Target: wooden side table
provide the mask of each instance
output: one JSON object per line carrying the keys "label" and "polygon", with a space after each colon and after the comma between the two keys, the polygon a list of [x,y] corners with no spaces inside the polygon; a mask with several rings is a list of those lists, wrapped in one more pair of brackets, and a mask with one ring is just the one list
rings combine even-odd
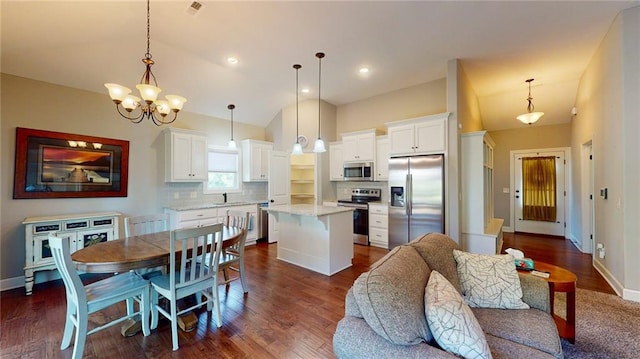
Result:
{"label": "wooden side table", "polygon": [[[568,340],[572,343],[575,343],[575,320],[576,284],[577,278],[575,274],[568,270],[551,264],[535,261],[534,266],[536,270],[543,272],[547,272],[551,275],[546,279],[549,285],[550,293],[550,310],[554,318],[560,337]],[[554,313],[554,298],[556,292],[562,292],[566,293],[566,320],[560,317]]]}

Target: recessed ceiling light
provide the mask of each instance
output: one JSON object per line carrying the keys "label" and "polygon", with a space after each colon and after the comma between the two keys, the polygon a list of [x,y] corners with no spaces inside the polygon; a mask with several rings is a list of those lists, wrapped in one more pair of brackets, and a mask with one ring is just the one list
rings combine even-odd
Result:
{"label": "recessed ceiling light", "polygon": [[370,70],[368,70],[370,69],[366,67],[362,67],[359,69],[359,73],[365,75],[363,74],[368,74]]}
{"label": "recessed ceiling light", "polygon": [[228,57],[227,60],[228,63],[234,65],[238,63],[240,61],[235,57]]}
{"label": "recessed ceiling light", "polygon": [[310,92],[310,89],[308,88],[304,88],[300,90],[302,91],[301,92],[306,94]]}

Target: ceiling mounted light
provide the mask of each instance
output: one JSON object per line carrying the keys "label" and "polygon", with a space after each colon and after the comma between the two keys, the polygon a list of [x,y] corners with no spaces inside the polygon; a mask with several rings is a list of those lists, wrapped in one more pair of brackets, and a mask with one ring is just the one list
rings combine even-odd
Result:
{"label": "ceiling mounted light", "polygon": [[234,65],[235,65],[240,61],[235,57],[228,57],[227,60],[228,63]]}
{"label": "ceiling mounted light", "polygon": [[326,150],[324,142],[321,138],[321,96],[320,98],[321,90],[321,64],[322,58],[324,58],[326,54],[319,52],[314,55],[319,59],[319,65],[318,88],[318,137],[314,144],[314,148],[313,152],[318,153],[326,152]]}
{"label": "ceiling mounted light", "polygon": [[293,146],[292,153],[294,155],[299,155],[303,154],[302,147],[299,141],[299,120],[298,97],[299,92],[298,85],[298,74],[299,70],[302,66],[299,64],[294,64],[293,67],[296,71],[296,141]]}
{"label": "ceiling mounted light", "polygon": [[[116,105],[117,110],[119,114],[134,123],[139,123],[148,117],[157,126],[173,123],[186,100],[184,97],[173,95],[167,95],[165,100],[157,100],[158,94],[162,91],[157,85],[157,81],[151,70],[151,66],[154,64],[150,50],[150,7],[149,0],[147,0],[147,50],[145,56],[142,60],[146,67],[139,84],[135,86],[139,91],[143,101],[139,98],[130,94],[131,90],[123,86],[113,83],[106,83],[105,86],[108,90],[111,98]],[[137,109],[141,112],[136,115],[132,115],[132,112]],[[171,119],[165,118],[173,111],[173,115]],[[149,83],[151,78],[153,81],[153,85]]]}
{"label": "ceiling mounted light", "polygon": [[364,67],[363,67],[359,69],[359,73],[362,74],[368,74],[370,70],[368,69],[370,68]]}
{"label": "ceiling mounted light", "polygon": [[535,79],[529,79],[524,82],[527,82],[529,87],[529,92],[527,100],[528,102],[527,113],[517,116],[516,118],[523,123],[530,125],[534,123],[540,119],[544,114],[544,112],[534,112],[534,106],[532,102],[531,91],[531,83]]}
{"label": "ceiling mounted light", "polygon": [[230,104],[226,107],[231,111],[231,135],[230,140],[228,144],[228,148],[231,149],[235,149],[237,148],[236,143],[234,140],[233,133],[233,111],[235,107],[235,105],[234,104]]}

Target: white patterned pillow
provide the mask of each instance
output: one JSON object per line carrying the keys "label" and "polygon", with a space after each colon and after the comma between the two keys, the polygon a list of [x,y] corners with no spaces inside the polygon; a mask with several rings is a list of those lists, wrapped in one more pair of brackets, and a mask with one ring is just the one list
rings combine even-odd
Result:
{"label": "white patterned pillow", "polygon": [[484,333],[473,313],[459,293],[447,279],[437,271],[432,271],[425,292],[425,314],[431,331],[438,345],[444,350],[468,359],[488,359],[492,358]]}
{"label": "white patterned pillow", "polygon": [[471,307],[486,308],[515,309],[529,309],[528,305],[522,301],[523,295],[519,277],[515,268],[513,255],[483,255],[454,250],[453,252],[464,298]]}

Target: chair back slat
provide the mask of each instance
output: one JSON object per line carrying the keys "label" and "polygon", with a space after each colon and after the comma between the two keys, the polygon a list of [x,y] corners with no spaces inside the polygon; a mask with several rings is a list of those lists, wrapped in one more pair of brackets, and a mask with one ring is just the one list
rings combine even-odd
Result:
{"label": "chair back slat", "polygon": [[124,220],[125,228],[125,237],[130,237],[132,236],[167,231],[169,226],[169,214],[152,214],[150,215],[146,215],[126,217]]}
{"label": "chair back slat", "polygon": [[[179,288],[193,285],[198,282],[202,282],[210,280],[217,275],[219,258],[220,258],[222,237],[222,223],[208,226],[196,228],[182,229],[178,229],[171,232],[170,255],[170,273],[177,273],[174,275],[170,276],[170,286],[172,290]],[[177,264],[176,251],[177,248],[182,251]]]}
{"label": "chair back slat", "polygon": [[70,241],[69,237],[58,237],[52,234],[50,234],[48,238],[49,245],[58,271],[64,282],[68,298],[77,305],[80,303],[87,303],[86,293],[82,282],[71,259],[70,250]]}

